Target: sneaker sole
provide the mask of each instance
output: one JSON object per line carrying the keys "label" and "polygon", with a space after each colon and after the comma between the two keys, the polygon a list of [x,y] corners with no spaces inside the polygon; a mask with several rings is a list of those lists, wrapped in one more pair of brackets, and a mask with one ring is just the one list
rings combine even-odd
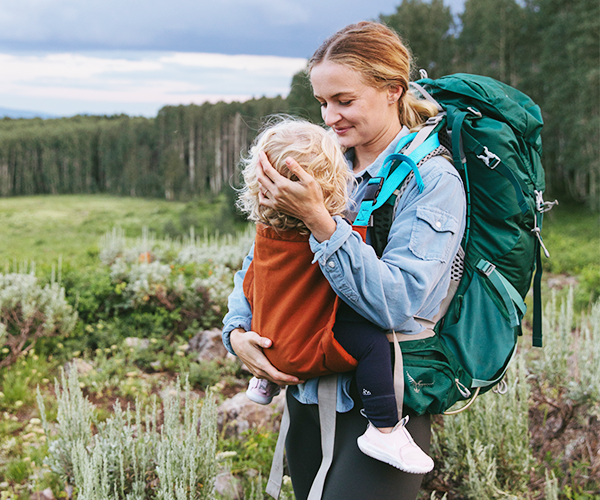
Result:
{"label": "sneaker sole", "polygon": [[252,401],[258,404],[265,405],[267,405],[271,403],[273,398],[264,398],[252,392],[246,392],[246,396]]}
{"label": "sneaker sole", "polygon": [[406,464],[400,461],[395,458],[383,453],[378,449],[372,446],[367,442],[360,436],[357,440],[358,447],[365,455],[390,465],[404,472],[416,474],[424,474],[430,472],[433,468],[433,464],[428,469],[423,469]]}
{"label": "sneaker sole", "polygon": [[267,405],[271,403],[274,397],[278,395],[281,392],[277,392],[277,394],[275,394],[270,398],[263,397],[251,391],[246,391],[246,396],[252,401],[258,404],[265,405]]}

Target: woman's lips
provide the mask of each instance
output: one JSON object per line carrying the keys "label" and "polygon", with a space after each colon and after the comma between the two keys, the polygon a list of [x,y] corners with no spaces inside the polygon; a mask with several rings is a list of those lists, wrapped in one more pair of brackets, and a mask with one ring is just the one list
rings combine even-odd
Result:
{"label": "woman's lips", "polygon": [[348,126],[349,127],[335,127],[334,130],[336,134],[341,135],[342,135],[349,131],[352,127]]}

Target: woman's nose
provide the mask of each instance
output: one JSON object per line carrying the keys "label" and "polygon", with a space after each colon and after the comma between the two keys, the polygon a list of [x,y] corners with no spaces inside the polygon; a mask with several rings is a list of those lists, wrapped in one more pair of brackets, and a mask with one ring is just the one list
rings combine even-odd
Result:
{"label": "woman's nose", "polygon": [[329,106],[321,108],[322,114],[323,119],[326,125],[330,127],[339,121],[340,117],[340,113],[333,108],[335,107],[331,105]]}

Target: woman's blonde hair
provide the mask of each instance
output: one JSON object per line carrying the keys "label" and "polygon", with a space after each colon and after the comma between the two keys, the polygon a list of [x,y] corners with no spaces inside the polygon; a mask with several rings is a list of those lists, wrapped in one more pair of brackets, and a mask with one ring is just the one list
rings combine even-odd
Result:
{"label": "woman's blonde hair", "polygon": [[304,223],[298,219],[259,204],[259,185],[256,172],[260,152],[264,151],[273,167],[282,175],[294,181],[299,180],[288,169],[285,162],[286,158],[290,157],[297,161],[305,170],[313,176],[322,189],[325,206],[331,215],[341,215],[345,208],[349,198],[349,185],[353,178],[336,137],[321,127],[300,119],[279,116],[272,118],[265,129],[261,132],[254,142],[247,157],[242,157],[242,171],[244,185],[239,194],[237,206],[251,221],[263,223],[279,230],[297,229],[304,234],[310,233]]}
{"label": "woman's blonde hair", "polygon": [[311,58],[308,65],[309,74],[313,67],[324,61],[328,61],[346,66],[360,73],[365,83],[380,90],[399,87],[404,90],[398,102],[398,111],[401,124],[405,125],[410,129],[418,128],[430,117],[438,113],[437,106],[414,95],[409,86],[411,71],[412,55],[397,34],[385,25],[374,22],[360,22],[345,27],[323,42]]}

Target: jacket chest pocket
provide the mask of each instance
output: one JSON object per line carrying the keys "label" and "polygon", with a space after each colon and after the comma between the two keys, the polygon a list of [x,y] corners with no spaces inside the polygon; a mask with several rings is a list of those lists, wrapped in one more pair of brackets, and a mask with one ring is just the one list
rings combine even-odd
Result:
{"label": "jacket chest pocket", "polygon": [[417,207],[416,217],[412,225],[409,248],[414,255],[423,260],[434,260],[445,263],[450,259],[455,235],[459,229],[459,224],[457,219],[446,212],[435,208],[423,207]]}

